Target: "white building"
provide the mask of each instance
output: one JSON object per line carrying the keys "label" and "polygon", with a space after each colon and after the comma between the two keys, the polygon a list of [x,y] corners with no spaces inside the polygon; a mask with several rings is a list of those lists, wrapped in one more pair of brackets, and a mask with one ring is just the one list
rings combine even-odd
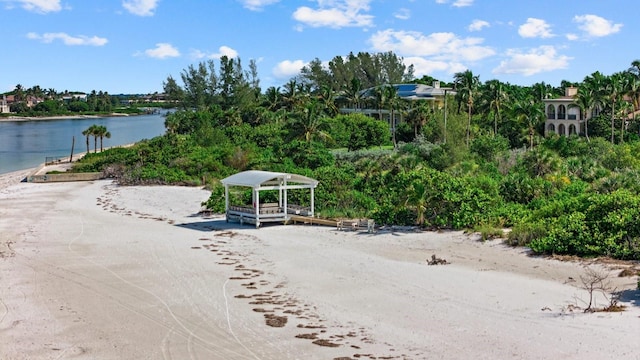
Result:
{"label": "white building", "polygon": [[8,113],[10,112],[10,108],[8,104],[7,103],[6,95],[3,95],[2,101],[0,103],[0,113]]}
{"label": "white building", "polygon": [[584,134],[584,123],[587,118],[587,114],[582,114],[580,109],[575,104],[574,97],[577,93],[577,88],[573,87],[569,87],[565,89],[565,96],[553,99],[543,99],[546,114],[545,129],[545,136],[552,134],[558,134],[562,136],[577,135]]}

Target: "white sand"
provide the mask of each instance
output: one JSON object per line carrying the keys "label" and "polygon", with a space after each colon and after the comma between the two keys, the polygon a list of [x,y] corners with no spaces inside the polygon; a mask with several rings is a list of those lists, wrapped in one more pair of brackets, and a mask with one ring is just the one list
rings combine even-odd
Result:
{"label": "white sand", "polygon": [[[585,314],[580,310],[569,311],[571,306],[584,307],[588,296],[579,283],[585,264],[528,257],[524,250],[506,247],[495,241],[482,243],[460,232],[382,233],[341,232],[329,227],[293,226],[267,226],[258,230],[216,218],[201,218],[197,213],[209,193],[200,189],[176,187],[119,187],[108,181],[77,183],[30,184],[0,180],[0,232],[0,359],[326,359],[343,358],[360,359],[571,359],[640,358],[640,306],[635,277],[617,278],[621,266],[589,265],[610,272],[612,284],[625,292],[626,312]],[[287,317],[285,327],[266,326],[265,315]],[[434,254],[449,261],[449,265],[428,266],[425,260]],[[325,340],[337,347],[314,345],[313,339]],[[597,305],[606,305],[600,296]]]}

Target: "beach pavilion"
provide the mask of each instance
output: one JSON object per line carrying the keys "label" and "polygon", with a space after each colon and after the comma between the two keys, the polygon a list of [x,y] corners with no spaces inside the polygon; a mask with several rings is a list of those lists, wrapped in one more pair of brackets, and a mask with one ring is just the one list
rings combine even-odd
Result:
{"label": "beach pavilion", "polygon": [[[314,190],[318,184],[317,180],[304,176],[295,174],[254,170],[250,170],[238,173],[221,180],[225,190],[225,209],[227,221],[239,221],[241,224],[245,222],[253,224],[258,228],[263,222],[282,222],[286,223],[293,218],[314,217]],[[231,188],[250,188],[252,204],[232,204],[230,193]],[[308,189],[310,198],[308,206],[288,202],[289,190]],[[261,203],[260,193],[266,191],[277,193],[277,202]],[[272,199],[276,197],[271,194]]]}

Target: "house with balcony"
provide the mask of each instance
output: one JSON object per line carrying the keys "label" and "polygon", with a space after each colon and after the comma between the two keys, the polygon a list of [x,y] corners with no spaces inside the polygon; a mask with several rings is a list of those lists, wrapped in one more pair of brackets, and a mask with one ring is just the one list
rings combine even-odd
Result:
{"label": "house with balcony", "polygon": [[577,93],[577,87],[569,87],[565,89],[565,95],[561,97],[553,99],[543,99],[546,117],[544,130],[545,136],[556,134],[563,136],[579,135],[584,134],[585,126],[585,122],[587,118],[587,114],[583,114],[579,107],[575,106],[574,98]]}

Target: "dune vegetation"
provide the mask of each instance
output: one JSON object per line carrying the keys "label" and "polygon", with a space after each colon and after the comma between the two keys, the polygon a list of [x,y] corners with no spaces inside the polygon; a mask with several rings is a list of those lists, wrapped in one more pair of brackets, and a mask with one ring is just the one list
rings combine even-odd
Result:
{"label": "dune vegetation", "polygon": [[[482,81],[469,70],[455,74],[454,83],[441,82],[441,86],[456,90],[447,96],[446,106],[436,106],[431,102],[402,101],[392,84],[405,83],[431,84],[436,80],[427,76],[415,80],[411,66],[407,67],[392,53],[360,53],[334,59],[326,66],[315,59],[298,76],[282,86],[262,90],[254,61],[245,70],[239,59],[222,58],[218,66],[211,60],[182,70],[180,84],[170,76],[164,83],[164,92],[176,109],[165,118],[166,134],[128,148],[117,148],[86,155],[73,171],[103,171],[123,184],[179,184],[209,187],[212,197],[203,205],[218,213],[224,210],[223,189],[218,180],[242,170],[253,169],[298,173],[320,180],[316,194],[316,214],[325,217],[370,217],[379,224],[412,225],[434,229],[473,229],[489,236],[499,236],[504,228],[510,228],[506,242],[515,245],[527,245],[537,253],[640,259],[640,124],[634,116],[640,107],[640,61],[634,61],[629,68],[608,76],[595,72],[577,84],[563,80],[558,88],[541,82],[530,86],[513,85],[495,80]],[[544,135],[545,113],[542,99],[562,96],[566,87],[578,87],[575,103],[584,113],[597,112],[588,122],[587,132],[572,136]],[[385,110],[402,116],[402,121],[393,129],[387,121],[357,113],[340,113],[340,108]],[[374,87],[367,97],[362,90]]]}

